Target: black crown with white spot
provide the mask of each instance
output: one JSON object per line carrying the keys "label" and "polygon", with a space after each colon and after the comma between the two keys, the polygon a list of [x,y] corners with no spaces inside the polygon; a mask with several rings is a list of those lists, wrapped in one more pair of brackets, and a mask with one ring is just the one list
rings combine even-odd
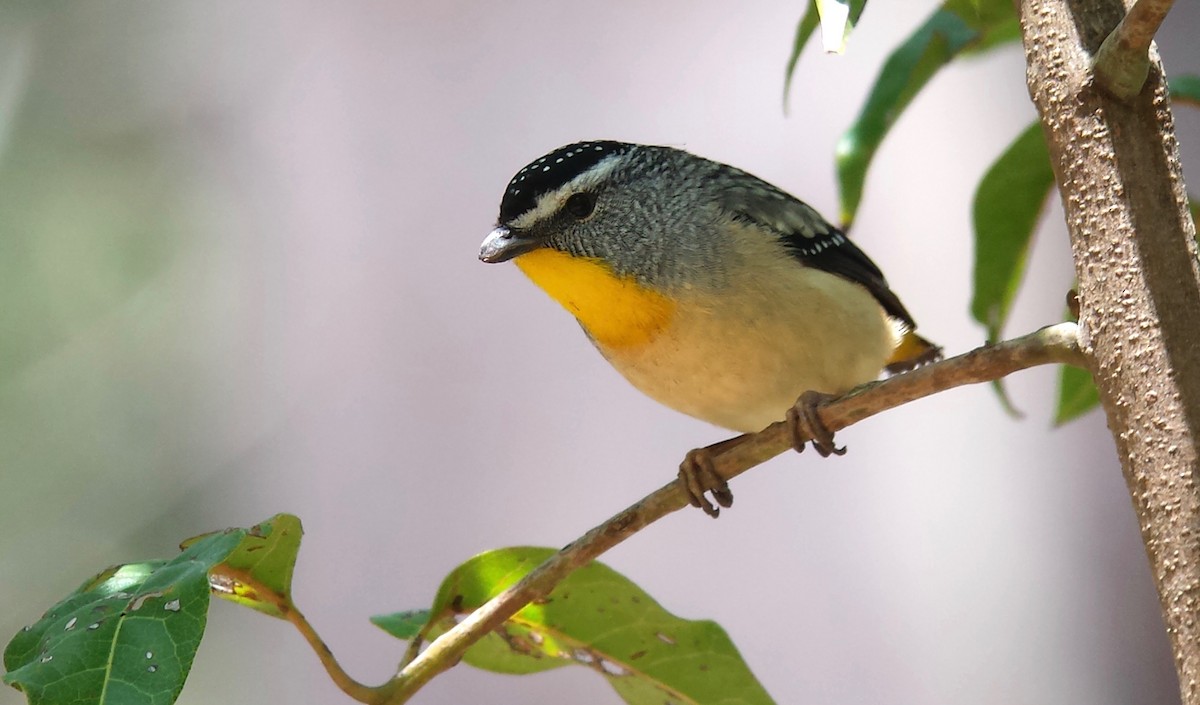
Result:
{"label": "black crown with white spot", "polygon": [[499,223],[506,224],[535,206],[539,197],[546,193],[556,190],[606,158],[629,150],[634,145],[615,141],[579,142],[561,147],[530,163],[520,170],[508,184],[500,206]]}

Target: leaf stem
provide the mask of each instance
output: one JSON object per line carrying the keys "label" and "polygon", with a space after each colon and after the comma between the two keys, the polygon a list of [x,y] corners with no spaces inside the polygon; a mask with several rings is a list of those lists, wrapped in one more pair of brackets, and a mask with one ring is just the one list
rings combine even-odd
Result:
{"label": "leaf stem", "polygon": [[368,686],[357,681],[344,670],[324,641],[296,606],[290,603],[282,611],[283,617],[298,630],[316,654],[330,677],[341,690],[357,701],[374,705],[387,702],[393,688],[392,681],[377,687]]}

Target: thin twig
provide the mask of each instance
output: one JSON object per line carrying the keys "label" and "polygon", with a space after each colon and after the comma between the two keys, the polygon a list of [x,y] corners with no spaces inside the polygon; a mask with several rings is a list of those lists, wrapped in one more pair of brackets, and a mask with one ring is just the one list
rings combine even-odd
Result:
{"label": "thin twig", "polygon": [[340,689],[355,700],[372,705],[386,702],[393,686],[390,682],[377,687],[368,686],[359,682],[349,675],[340,665],[325,642],[320,638],[315,629],[295,606],[289,602],[288,609],[282,610],[283,617],[296,627],[319,658],[327,673]]}
{"label": "thin twig", "polygon": [[425,642],[424,638],[419,634],[412,638],[400,662],[400,668],[402,669],[418,657],[421,648]]}
{"label": "thin twig", "polygon": [[[385,702],[395,686],[392,680],[379,687],[367,686],[352,678],[341,666],[327,645],[294,603],[287,591],[281,591],[263,583],[251,572],[221,564],[209,572],[209,584],[213,593],[227,599],[261,609],[264,613],[286,620],[298,630],[316,654],[330,677],[338,687],[355,700],[373,705]],[[246,594],[253,595],[252,599],[244,600]],[[274,610],[262,609],[268,605]]]}
{"label": "thin twig", "polygon": [[1149,49],[1155,35],[1173,4],[1173,0],[1137,0],[1117,26],[1105,39],[1093,60],[1094,75],[1098,84],[1121,101],[1128,101],[1140,93],[1146,81],[1150,66]]}
{"label": "thin twig", "polygon": [[[683,484],[676,479],[582,536],[529,573],[519,582],[489,601],[433,642],[423,653],[402,668],[393,680],[381,688],[390,689],[389,705],[405,702],[430,679],[458,662],[469,646],[485,636],[534,599],[546,596],[561,579],[649,524],[689,504]],[[1085,361],[1078,344],[1076,323],[1064,323],[1048,327],[1023,337],[988,346],[889,379],[864,385],[820,407],[820,416],[829,430],[836,431],[902,404],[955,387],[995,380],[1017,371],[1042,364],[1061,363],[1083,366]],[[792,448],[792,430],[780,421],[729,446],[713,458],[717,473],[728,480]]]}
{"label": "thin twig", "polygon": [[418,634],[411,639],[409,645],[401,659],[397,671],[401,670],[417,658],[421,651],[421,647],[430,640],[431,633],[442,623],[444,615],[430,614],[426,623],[419,629]]}

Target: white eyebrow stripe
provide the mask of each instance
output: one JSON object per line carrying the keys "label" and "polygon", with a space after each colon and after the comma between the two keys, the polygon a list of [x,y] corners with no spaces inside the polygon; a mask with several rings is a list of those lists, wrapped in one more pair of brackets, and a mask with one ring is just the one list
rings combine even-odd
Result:
{"label": "white eyebrow stripe", "polygon": [[576,192],[589,190],[606,179],[626,156],[622,154],[612,154],[562,186],[539,197],[534,207],[523,213],[511,221],[510,226],[517,229],[525,229],[542,220],[550,217],[559,210],[566,198]]}

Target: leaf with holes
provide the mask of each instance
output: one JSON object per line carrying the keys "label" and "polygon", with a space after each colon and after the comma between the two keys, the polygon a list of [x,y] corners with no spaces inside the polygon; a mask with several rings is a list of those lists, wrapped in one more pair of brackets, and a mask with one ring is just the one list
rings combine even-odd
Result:
{"label": "leaf with holes", "polygon": [[11,640],[4,653],[4,682],[24,692],[30,705],[69,703],[76,705],[169,705],[179,696],[204,630],[210,597],[208,571],[233,551],[246,531],[232,530],[200,539],[174,559],[128,564],[107,570],[95,576]]}
{"label": "leaf with holes", "polygon": [[902,45],[892,52],[882,68],[856,121],[838,142],[836,163],[841,195],[841,220],[846,227],[852,223],[861,201],[867,170],[882,141],[914,97],[939,70],[961,53],[972,50],[976,53],[1015,40],[1019,35],[1014,31],[1015,11],[1009,2],[1006,7],[997,0],[974,4],[969,0],[949,0],[931,15]]}
{"label": "leaf with holes", "polygon": [[293,572],[303,532],[299,518],[289,514],[279,514],[247,530],[246,535],[236,549],[210,572],[210,582],[214,593],[223,598],[251,608],[277,618],[285,618],[285,613],[293,608],[290,590]]}
{"label": "leaf with holes", "polygon": [[1035,228],[1054,183],[1054,177],[1040,123],[1035,122],[1021,133],[987,171],[976,190],[973,206],[975,241],[972,316],[985,327],[989,341],[999,340],[1026,268],[1026,261]]}
{"label": "leaf with holes", "polygon": [[[523,674],[574,664],[589,667],[607,679],[624,701],[635,704],[690,703],[718,703],[728,705],[772,702],[724,631],[715,622],[685,620],[670,614],[635,584],[603,564],[591,563],[568,576],[545,598],[523,608],[499,629],[470,648],[463,658],[467,663],[490,671]],[[474,557],[453,571],[441,584],[433,608],[435,635],[451,627],[457,617],[471,612],[514,583],[556,552],[550,548],[521,547],[496,550]]]}

